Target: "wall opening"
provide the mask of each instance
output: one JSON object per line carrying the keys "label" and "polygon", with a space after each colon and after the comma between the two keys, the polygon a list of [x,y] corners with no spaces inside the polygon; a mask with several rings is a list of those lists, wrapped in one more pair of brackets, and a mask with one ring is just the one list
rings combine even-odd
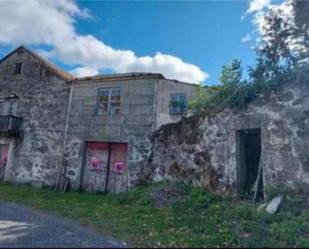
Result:
{"label": "wall opening", "polygon": [[6,168],[8,160],[9,146],[9,144],[0,144],[0,182],[3,182],[5,180],[5,176]]}
{"label": "wall opening", "polygon": [[94,142],[86,142],[85,159],[83,165],[81,181],[81,189],[85,191],[92,192],[122,192],[127,190],[127,144],[125,143]]}
{"label": "wall opening", "polygon": [[239,196],[245,198],[252,199],[256,201],[263,199],[263,174],[262,169],[260,164],[261,154],[261,129],[246,129],[237,131],[237,187]]}

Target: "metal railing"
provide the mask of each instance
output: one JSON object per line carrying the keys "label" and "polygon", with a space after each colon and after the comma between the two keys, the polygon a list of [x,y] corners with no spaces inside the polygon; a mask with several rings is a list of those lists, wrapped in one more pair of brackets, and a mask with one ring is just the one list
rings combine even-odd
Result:
{"label": "metal railing", "polygon": [[3,134],[3,133],[9,135],[16,135],[19,133],[21,124],[22,123],[22,119],[21,117],[17,117],[13,115],[0,115],[0,133]]}

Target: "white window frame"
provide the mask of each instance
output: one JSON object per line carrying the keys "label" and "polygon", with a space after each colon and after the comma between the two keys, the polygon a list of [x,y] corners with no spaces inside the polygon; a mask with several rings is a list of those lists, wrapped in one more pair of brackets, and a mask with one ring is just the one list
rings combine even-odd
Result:
{"label": "white window frame", "polygon": [[[117,103],[119,102],[119,111],[120,113],[121,103],[121,87],[111,87],[109,88],[99,88],[98,91],[97,101],[96,108],[96,115],[106,115],[110,116],[119,115],[117,114],[112,113],[112,109],[111,107],[112,103]],[[100,96],[102,96],[102,94],[101,93],[105,91],[109,92],[108,93],[107,111],[108,112],[100,113],[99,108],[100,110]],[[119,91],[120,101],[116,101],[112,101],[112,95],[113,91]]]}

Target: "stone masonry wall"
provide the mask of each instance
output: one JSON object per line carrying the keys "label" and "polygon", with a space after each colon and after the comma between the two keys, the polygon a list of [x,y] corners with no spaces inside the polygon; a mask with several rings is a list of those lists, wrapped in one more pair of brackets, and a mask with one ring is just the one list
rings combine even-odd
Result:
{"label": "stone masonry wall", "polygon": [[140,179],[159,181],[163,179],[183,179],[197,185],[204,186],[209,186],[215,189],[220,189],[228,187],[235,189],[237,180],[236,132],[241,129],[261,128],[262,146],[261,162],[263,166],[263,175],[264,185],[285,184],[292,186],[299,184],[309,184],[309,91],[309,82],[294,83],[283,85],[277,89],[262,96],[252,103],[245,110],[235,110],[227,109],[215,115],[203,117],[195,117],[184,119],[178,123],[163,126],[159,131],[155,132],[152,138],[152,153],[145,167],[141,170]]}
{"label": "stone masonry wall", "polygon": [[[126,188],[119,191],[124,191],[134,185],[136,180],[136,168],[150,155],[150,147],[147,136],[153,131],[155,123],[154,100],[155,92],[154,87],[156,79],[140,79],[138,80],[133,80],[106,82],[89,82],[82,84],[75,83],[72,87],[72,95],[70,107],[68,134],[66,146],[67,175],[70,177],[73,189],[79,189],[82,176],[83,158],[85,154],[85,142],[89,141],[104,142],[113,142],[128,143],[128,158],[127,163],[129,171],[126,174],[127,181]],[[114,116],[102,115],[96,115],[95,110],[96,110],[98,90],[100,88],[110,88],[121,87],[121,101],[120,114]]]}
{"label": "stone masonry wall", "polygon": [[[11,94],[15,94],[19,97],[16,115],[23,118],[22,128],[22,135],[18,138],[10,138],[15,141],[11,143],[14,148],[11,154],[10,162],[7,167],[6,180],[13,182],[24,183],[29,183],[40,186],[43,185],[55,185],[57,181],[62,158],[64,143],[63,137],[65,128],[67,104],[69,93],[69,85],[63,80],[45,68],[40,61],[35,58],[24,49],[19,49],[0,64],[0,97],[4,98]],[[23,63],[21,75],[14,75],[15,63]]]}

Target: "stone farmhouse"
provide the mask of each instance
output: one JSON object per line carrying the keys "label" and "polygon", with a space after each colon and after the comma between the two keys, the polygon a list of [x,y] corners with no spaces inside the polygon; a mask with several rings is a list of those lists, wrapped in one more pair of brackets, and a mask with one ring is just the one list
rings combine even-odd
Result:
{"label": "stone farmhouse", "polygon": [[70,74],[57,68],[25,47],[19,47],[0,61],[0,181],[7,181],[15,183],[27,183],[37,186],[56,186],[63,175],[69,178],[71,187],[76,190],[120,192],[125,191],[136,184],[140,168],[151,153],[151,144],[148,136],[165,124],[179,121],[184,116],[190,115],[187,110],[189,100],[195,97],[196,89],[194,85],[164,78],[161,74],[139,73],[118,74],[79,78],[75,78]]}
{"label": "stone farmhouse", "polygon": [[186,181],[196,185],[209,187],[218,190],[233,189],[240,195],[258,200],[263,198],[265,186],[280,185],[296,187],[301,185],[308,189],[309,183],[309,79],[300,73],[294,82],[284,82],[274,89],[260,96],[244,108],[226,108],[216,113],[191,115],[187,109],[188,101],[196,96],[197,92],[194,85],[166,79],[161,74],[135,73],[77,78],[57,68],[24,47],[20,47],[5,57],[0,62],[0,181],[38,185],[56,186],[64,178],[74,190],[113,192],[123,192],[140,183],[166,179]]}

